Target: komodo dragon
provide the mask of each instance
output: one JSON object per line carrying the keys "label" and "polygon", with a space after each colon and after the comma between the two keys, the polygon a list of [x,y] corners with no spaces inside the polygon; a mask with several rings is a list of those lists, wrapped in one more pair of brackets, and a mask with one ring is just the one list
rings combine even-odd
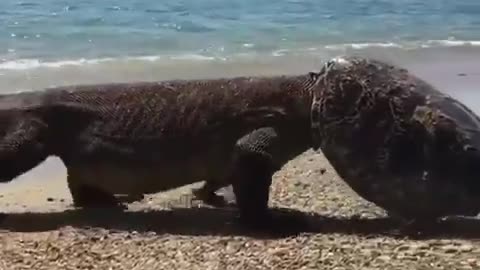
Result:
{"label": "komodo dragon", "polygon": [[205,184],[193,192],[207,203],[218,204],[216,190],[232,184],[241,220],[259,222],[269,214],[268,209],[269,189],[273,174],[287,162],[311,147],[310,110],[312,101],[311,90],[316,79],[316,73],[311,72],[297,76],[246,77],[200,80],[175,80],[154,82],[113,83],[107,84],[54,87],[37,91],[0,95],[0,182],[7,182],[35,167],[50,156],[58,156],[67,168],[67,181],[75,207],[123,207],[115,195],[139,196],[162,191],[205,180]]}

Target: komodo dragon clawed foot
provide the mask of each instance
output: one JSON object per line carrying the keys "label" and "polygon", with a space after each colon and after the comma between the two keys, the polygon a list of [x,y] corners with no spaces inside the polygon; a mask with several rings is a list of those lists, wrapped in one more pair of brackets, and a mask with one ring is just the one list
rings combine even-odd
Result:
{"label": "komodo dragon clawed foot", "polygon": [[267,166],[265,166],[263,161],[257,161],[253,158],[246,158],[242,161],[239,161],[237,175],[232,183],[238,209],[240,213],[240,222],[250,227],[263,228],[268,227],[271,222],[271,216],[268,208],[269,190],[272,178]]}
{"label": "komodo dragon clawed foot", "polygon": [[76,170],[70,169],[67,179],[68,187],[72,197],[74,207],[85,208],[110,208],[125,209],[126,207],[112,194],[100,188],[91,185],[85,184],[85,178],[80,176]]}
{"label": "komodo dragon clawed foot", "polygon": [[82,208],[114,208],[125,209],[126,207],[117,200],[114,195],[108,193],[98,188],[92,187],[85,185],[80,185],[82,186],[70,187],[70,189],[74,206]]}
{"label": "komodo dragon clawed foot", "polygon": [[126,209],[127,207],[113,194],[102,188],[97,183],[93,175],[83,166],[75,166],[67,165],[67,182],[69,190],[71,194],[74,206],[80,208],[105,208]]}

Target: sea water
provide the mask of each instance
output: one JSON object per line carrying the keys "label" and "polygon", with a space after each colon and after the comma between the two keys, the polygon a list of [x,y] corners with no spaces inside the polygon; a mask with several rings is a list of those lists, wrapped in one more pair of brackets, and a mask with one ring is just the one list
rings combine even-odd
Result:
{"label": "sea water", "polygon": [[339,54],[363,54],[391,60],[423,70],[422,66],[435,66],[468,62],[470,66],[465,72],[465,65],[460,65],[458,72],[474,76],[475,62],[480,56],[480,1],[476,0],[238,0],[132,0],[0,0],[0,93],[66,84],[159,79],[290,73],[301,73],[320,68],[322,61]]}

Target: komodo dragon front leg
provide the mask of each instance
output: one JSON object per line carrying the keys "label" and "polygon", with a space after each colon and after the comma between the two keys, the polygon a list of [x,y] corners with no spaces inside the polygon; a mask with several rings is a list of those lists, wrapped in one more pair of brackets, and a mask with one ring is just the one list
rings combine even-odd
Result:
{"label": "komodo dragon front leg", "polygon": [[[207,181],[202,187],[192,190],[196,197],[208,204],[216,206],[235,205],[239,209],[241,222],[253,226],[268,226],[271,220],[271,216],[268,210],[269,193],[273,174],[279,170],[285,164],[290,160],[305,151],[307,147],[303,147],[304,142],[298,143],[299,137],[293,137],[291,131],[284,129],[269,127],[264,127],[255,130],[241,137],[236,143],[233,153],[228,176],[222,181]],[[226,203],[223,197],[215,194],[217,190],[228,185],[232,185],[236,203]]]}
{"label": "komodo dragon front leg", "polygon": [[230,174],[229,181],[232,185],[235,196],[237,206],[240,212],[240,220],[251,225],[264,225],[261,223],[267,223],[269,216],[268,209],[269,191],[273,174],[278,168],[275,163],[282,162],[275,160],[273,150],[280,140],[277,131],[273,128],[268,127],[258,129],[246,135],[238,140],[235,147]]}
{"label": "komodo dragon front leg", "polygon": [[303,149],[292,147],[293,143],[288,135],[288,131],[282,131],[279,129],[271,127],[263,127],[255,130],[239,139],[236,144],[231,165],[230,174],[227,182],[232,184],[237,206],[240,213],[240,220],[248,225],[259,226],[266,226],[271,222],[271,217],[268,209],[269,193],[273,174],[277,171],[287,162],[302,152]]}

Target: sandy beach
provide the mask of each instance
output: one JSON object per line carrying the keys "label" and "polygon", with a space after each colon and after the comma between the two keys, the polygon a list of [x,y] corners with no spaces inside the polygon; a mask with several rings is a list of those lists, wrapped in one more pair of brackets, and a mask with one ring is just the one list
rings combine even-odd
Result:
{"label": "sandy beach", "polygon": [[[66,169],[57,158],[50,158],[43,164],[12,182],[0,185],[0,212],[5,213],[0,220],[0,269],[246,269],[480,269],[480,222],[447,222],[430,235],[415,238],[396,234],[393,222],[386,218],[383,211],[358,196],[344,184],[320,152],[308,151],[289,163],[274,176],[270,204],[279,220],[278,228],[283,234],[255,235],[244,230],[232,223],[235,213],[228,209],[215,209],[189,202],[190,186],[146,197],[143,201],[130,203],[128,211],[122,213],[105,210],[92,212],[73,209],[65,180]],[[455,60],[423,65],[419,63],[407,65],[413,72],[466,103],[479,113],[480,106],[476,106],[479,95],[475,88],[480,82],[480,62],[472,56]],[[294,229],[282,222],[282,216],[301,221]]]}

